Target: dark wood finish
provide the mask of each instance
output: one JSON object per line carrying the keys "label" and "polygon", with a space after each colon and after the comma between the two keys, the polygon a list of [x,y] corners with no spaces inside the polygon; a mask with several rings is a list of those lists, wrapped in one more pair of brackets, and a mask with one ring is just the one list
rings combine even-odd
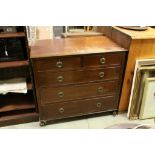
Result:
{"label": "dark wood finish", "polygon": [[44,87],[46,88],[41,88],[40,93],[41,103],[44,104],[50,103],[53,102],[60,102],[70,100],[74,100],[79,99],[92,97],[99,96],[103,96],[108,95],[114,93],[115,93],[118,88],[118,81],[110,81],[108,82],[96,83],[90,84],[76,85],[60,87],[52,88],[54,87],[50,88]]}
{"label": "dark wood finish", "polygon": [[0,33],[0,38],[10,38],[21,37],[25,37],[25,32],[17,32],[15,33]]}
{"label": "dark wood finish", "polygon": [[[120,32],[113,27],[111,26],[103,26],[101,29],[100,27],[101,31],[100,29],[101,32],[104,31],[105,35],[110,38],[115,42],[125,48],[129,50],[130,44],[131,42],[130,37]],[[121,34],[121,38],[120,36]]]}
{"label": "dark wood finish", "polygon": [[5,62],[1,62],[0,65],[0,69],[3,68],[12,68],[17,67],[28,66],[29,64],[28,60],[25,60],[21,61],[17,61]]}
{"label": "dark wood finish", "polygon": [[52,120],[69,117],[71,117],[85,115],[96,113],[104,111],[108,111],[112,110],[117,109],[116,97],[114,96],[106,96],[108,97],[94,98],[88,99],[75,101],[69,102],[64,102],[62,103],[45,105],[41,106],[40,115],[40,117],[44,120]]}
{"label": "dark wood finish", "polygon": [[0,69],[1,75],[0,76],[0,80],[5,80],[13,78],[20,78],[18,77],[28,78],[29,79],[31,77],[30,70],[29,66],[14,67],[10,67],[12,66],[9,67]]}
{"label": "dark wood finish", "polygon": [[50,57],[60,56],[62,57],[70,55],[83,55],[96,53],[105,53],[112,52],[125,51],[127,50],[123,48],[114,42],[110,39],[104,36],[99,36],[97,37],[87,37],[69,38],[62,39],[46,40],[42,40],[36,41],[36,42],[31,48],[31,58],[37,58]]}
{"label": "dark wood finish", "polygon": [[39,119],[39,114],[34,112],[28,112],[26,113],[18,113],[13,115],[9,115],[1,117],[0,118],[0,127],[5,126],[20,124],[25,123],[33,122],[37,122]]}
{"label": "dark wood finish", "polygon": [[33,88],[33,84],[31,83],[27,83],[27,88],[28,90],[32,90]]}
{"label": "dark wood finish", "polygon": [[6,112],[16,110],[30,109],[34,109],[35,107],[33,98],[32,93],[24,94],[18,94],[10,93],[6,95],[0,95],[0,112]]}
{"label": "dark wood finish", "polygon": [[123,34],[121,38],[120,36],[120,32],[113,28],[112,27],[111,38],[113,40],[120,45],[125,48],[128,49],[130,48],[131,41],[129,37],[130,36],[127,36]]}
{"label": "dark wood finish", "polygon": [[9,105],[9,101],[6,105],[2,106],[1,104],[0,108],[0,112],[6,112],[7,111],[8,112],[13,110],[17,110],[30,109],[34,109],[35,107],[35,106],[31,100],[31,102],[26,100],[23,102],[20,101],[18,104],[15,100],[14,103],[10,104]]}
{"label": "dark wood finish", "polygon": [[107,36],[110,37],[111,35],[111,28],[113,27],[107,26],[97,26],[97,30],[95,31],[102,33],[103,33]]}
{"label": "dark wood finish", "polygon": [[[45,125],[47,121],[63,118],[77,116],[86,115],[95,113],[99,113],[107,111],[115,111],[118,109],[118,105],[121,87],[124,66],[125,64],[126,50],[122,48],[116,44],[106,37],[97,36],[99,37],[88,37],[70,38],[55,40],[51,41],[51,40],[38,41],[32,48],[31,54],[34,76],[37,98],[39,109],[41,125]],[[63,64],[68,64],[63,67],[56,67],[56,63],[60,58]]]}
{"label": "dark wood finish", "polygon": [[38,71],[52,70],[56,70],[67,69],[80,68],[81,66],[81,61],[80,57],[58,57],[56,58],[46,58],[38,60],[37,59],[36,66]]}
{"label": "dark wood finish", "polygon": [[116,53],[118,54],[112,53],[105,53],[107,54],[102,53],[104,54],[92,55],[94,54],[90,55],[86,55],[84,56],[84,60],[83,64],[84,62],[84,67],[97,66],[104,66],[117,65],[121,65],[123,58],[122,60],[123,56],[122,53]]}
{"label": "dark wood finish", "polygon": [[40,87],[44,86],[61,85],[72,84],[76,83],[76,84],[80,83],[84,83],[98,81],[112,80],[119,79],[119,77],[121,69],[120,67],[106,67],[108,68],[103,68],[87,69],[75,70],[63,71],[57,72],[49,71],[41,72],[37,72],[38,80],[38,84]]}
{"label": "dark wood finish", "polygon": [[[14,61],[11,58],[9,62],[9,58],[5,63],[4,60],[0,62],[0,80],[5,80],[13,78],[22,78],[20,77],[26,78],[28,93],[26,94],[13,93],[9,93],[5,95],[0,95],[0,126],[11,125],[19,123],[25,123],[38,120],[38,114],[36,114],[36,106],[34,98],[35,93],[33,89],[33,82],[32,77],[31,64],[29,60],[29,50],[26,32],[26,27],[21,27],[17,29],[21,31],[22,32],[10,33],[0,33],[0,39],[3,38],[3,39],[12,38],[20,38],[22,43],[23,49],[24,50],[20,52],[23,52],[24,58],[19,58]],[[11,52],[15,52],[17,51],[13,51]]]}

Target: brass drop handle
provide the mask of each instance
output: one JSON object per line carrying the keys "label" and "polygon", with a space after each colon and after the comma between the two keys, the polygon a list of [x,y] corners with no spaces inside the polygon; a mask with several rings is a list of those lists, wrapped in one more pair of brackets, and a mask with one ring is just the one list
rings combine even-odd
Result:
{"label": "brass drop handle", "polygon": [[59,108],[59,112],[62,113],[64,113],[64,108]]}
{"label": "brass drop handle", "polygon": [[58,82],[63,82],[63,78],[64,80],[63,76],[58,76],[57,79]]}
{"label": "brass drop handle", "polygon": [[101,64],[105,64],[106,60],[103,56],[101,59],[100,57],[100,62]]}
{"label": "brass drop handle", "polygon": [[99,87],[98,90],[99,93],[103,93],[104,90],[103,87]]}
{"label": "brass drop handle", "polygon": [[97,109],[98,108],[100,108],[102,104],[99,102],[96,104]]}
{"label": "brass drop handle", "polygon": [[104,72],[100,72],[99,75],[100,78],[103,78],[104,76]]}
{"label": "brass drop handle", "polygon": [[64,93],[62,92],[58,92],[58,96],[61,98],[65,97],[64,96]]}
{"label": "brass drop handle", "polygon": [[58,68],[62,68],[63,66],[63,65],[62,61],[58,61],[56,64],[56,65]]}

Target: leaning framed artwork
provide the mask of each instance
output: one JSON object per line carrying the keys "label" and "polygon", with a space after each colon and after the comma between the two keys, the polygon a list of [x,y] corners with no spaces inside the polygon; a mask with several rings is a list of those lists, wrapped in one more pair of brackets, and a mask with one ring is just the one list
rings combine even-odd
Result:
{"label": "leaning framed artwork", "polygon": [[155,117],[155,77],[151,77],[153,78],[146,78],[145,83],[144,91],[142,101],[141,108],[140,112],[139,119],[144,119],[151,118]]}
{"label": "leaning framed artwork", "polygon": [[140,111],[143,94],[145,83],[145,79],[151,77],[155,77],[155,59],[145,59],[141,60],[137,60],[135,66],[133,81],[131,92],[129,105],[128,110],[127,117],[132,120],[139,119],[139,115]]}

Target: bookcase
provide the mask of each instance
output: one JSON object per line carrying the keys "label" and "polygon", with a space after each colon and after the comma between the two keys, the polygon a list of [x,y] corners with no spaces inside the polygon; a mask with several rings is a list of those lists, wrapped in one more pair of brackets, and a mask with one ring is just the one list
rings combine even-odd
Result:
{"label": "bookcase", "polygon": [[22,123],[27,123],[33,121],[38,121],[38,112],[37,105],[35,101],[35,95],[33,82],[33,78],[30,59],[29,61],[30,49],[28,43],[26,31],[26,27],[24,26],[0,26],[0,81],[2,82],[5,80],[16,78],[25,78],[26,80],[27,88],[27,92],[26,94],[18,93],[8,93],[4,95],[0,93],[0,126],[12,125]]}

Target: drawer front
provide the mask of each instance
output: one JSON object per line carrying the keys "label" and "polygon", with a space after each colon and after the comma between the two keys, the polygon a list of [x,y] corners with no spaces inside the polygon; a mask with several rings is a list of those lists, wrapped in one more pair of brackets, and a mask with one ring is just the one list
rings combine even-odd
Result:
{"label": "drawer front", "polygon": [[83,62],[85,67],[101,66],[112,65],[121,65],[122,61],[124,55],[121,53],[105,53],[103,54],[90,55],[86,55],[84,56],[84,60]]}
{"label": "drawer front", "polygon": [[77,68],[81,67],[81,58],[77,56],[73,56],[75,57],[67,57],[51,58],[47,58],[36,60],[35,59],[35,63],[37,71],[53,70],[56,70],[69,69]]}
{"label": "drawer front", "polygon": [[40,88],[40,92],[41,104],[46,104],[54,102],[59,102],[71,100],[86,98],[88,98],[92,97],[105,95],[114,93],[117,91],[119,82],[117,80],[115,81],[103,82],[90,84],[74,85],[67,86],[61,87],[46,87]]}
{"label": "drawer front", "polygon": [[38,78],[38,82],[37,80],[39,86],[43,86],[58,85],[65,84],[80,83],[84,82],[99,81],[110,80],[119,79],[120,71],[120,67],[111,67],[111,68],[86,70],[73,71],[55,72],[50,71],[44,72],[38,72],[37,74]]}
{"label": "drawer front", "polygon": [[40,119],[43,120],[51,120],[68,117],[77,116],[94,113],[96,112],[112,110],[116,110],[118,106],[118,105],[116,102],[116,97],[114,96],[110,96],[106,97],[97,98],[89,99],[76,101],[68,102],[53,104],[52,104],[41,106],[40,115]]}

